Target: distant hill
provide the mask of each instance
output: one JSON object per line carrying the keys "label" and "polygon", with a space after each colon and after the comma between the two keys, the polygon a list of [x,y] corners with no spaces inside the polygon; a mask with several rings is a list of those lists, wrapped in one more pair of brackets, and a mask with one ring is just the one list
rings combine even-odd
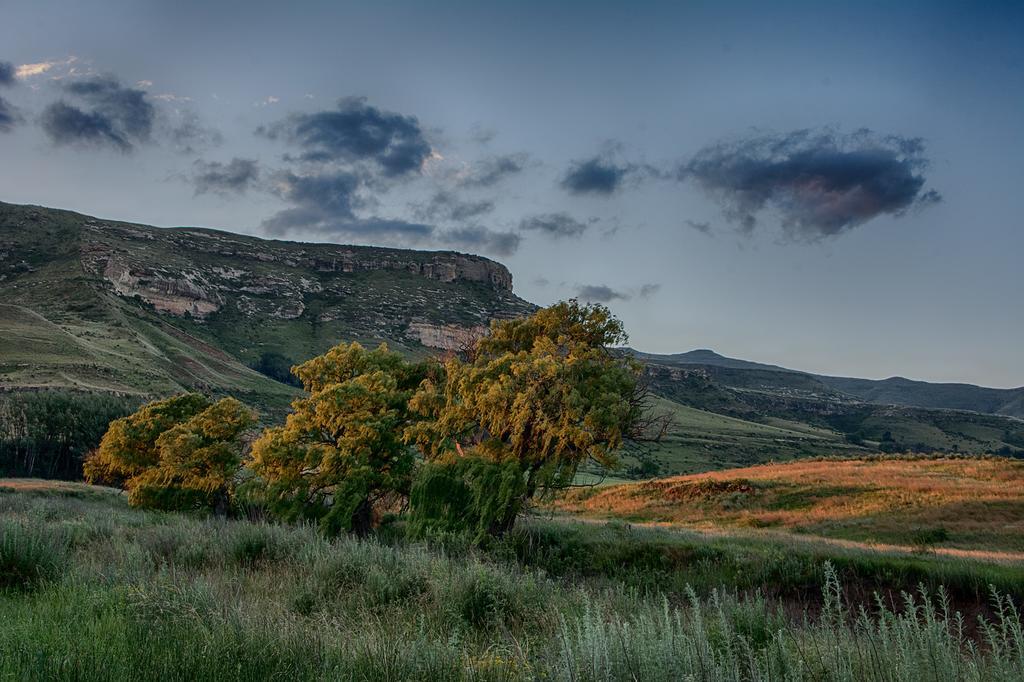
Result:
{"label": "distant hill", "polygon": [[874,380],[813,374],[771,365],[725,357],[706,348],[678,354],[652,354],[631,350],[635,356],[648,362],[663,366],[692,365],[743,371],[730,373],[716,372],[717,378],[725,385],[741,388],[750,388],[755,381],[767,389],[790,388],[797,384],[808,390],[816,390],[820,393],[836,393],[868,403],[937,409],[962,410],[1020,418],[1024,418],[1024,387],[1013,389],[998,389],[958,383],[933,383],[896,377],[883,380]]}
{"label": "distant hill", "polygon": [[62,389],[157,396],[187,389],[233,394],[259,406],[280,412],[297,391],[250,368],[269,357],[286,366],[313,356],[342,341],[385,342],[414,356],[462,346],[493,319],[520,315],[536,308],[512,293],[512,278],[505,266],[485,258],[468,254],[275,241],[199,228],[159,228],[100,219],[67,211],[0,203],[0,391]]}

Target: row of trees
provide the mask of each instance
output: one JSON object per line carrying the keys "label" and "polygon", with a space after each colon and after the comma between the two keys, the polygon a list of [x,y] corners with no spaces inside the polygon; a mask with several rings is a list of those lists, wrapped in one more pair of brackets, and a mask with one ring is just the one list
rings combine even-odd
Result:
{"label": "row of trees", "polygon": [[112,420],[125,416],[138,407],[139,401],[132,398],[99,393],[76,392],[59,390],[0,393],[0,476],[36,477],[77,480],[82,477],[83,460],[87,453],[96,448]]}
{"label": "row of trees", "polygon": [[295,401],[284,425],[263,430],[243,457],[245,432],[253,422],[251,414],[233,398],[212,403],[202,396],[184,395],[148,405],[135,414],[114,423],[86,468],[87,480],[123,484],[133,505],[163,508],[225,508],[231,498],[259,502],[284,519],[315,520],[326,533],[369,532],[379,509],[410,509],[411,526],[417,530],[469,531],[480,538],[510,530],[524,504],[540,491],[571,484],[581,463],[590,460],[608,468],[616,464],[616,452],[626,440],[642,438],[651,426],[637,364],[610,351],[627,340],[622,325],[605,307],[569,301],[544,309],[527,318],[498,322],[461,357],[412,363],[385,346],[369,351],[356,343],[340,345],[292,370],[308,394]]}

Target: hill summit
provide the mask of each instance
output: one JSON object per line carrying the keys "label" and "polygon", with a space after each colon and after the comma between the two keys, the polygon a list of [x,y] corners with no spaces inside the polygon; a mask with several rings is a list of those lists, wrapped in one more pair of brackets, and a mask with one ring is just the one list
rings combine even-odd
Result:
{"label": "hill summit", "polygon": [[201,228],[162,228],[100,219],[67,211],[0,203],[0,389],[69,388],[155,395],[186,389],[253,394],[255,402],[281,404],[291,389],[248,368],[271,356],[285,364],[314,356],[344,339],[373,344],[383,341],[411,355],[458,348],[479,334],[490,320],[528,313],[535,307],[513,294],[511,273],[502,265],[483,257],[460,253],[278,241]]}

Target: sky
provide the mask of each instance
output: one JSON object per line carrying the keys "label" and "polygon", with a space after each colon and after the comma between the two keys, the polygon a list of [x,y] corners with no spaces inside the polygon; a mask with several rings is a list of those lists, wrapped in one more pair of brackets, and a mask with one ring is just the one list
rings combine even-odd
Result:
{"label": "sky", "polygon": [[709,347],[722,354],[824,374],[967,382],[999,387],[1024,386],[1024,229],[1020,200],[1024,166],[1024,6],[1019,3],[657,2],[318,2],[90,0],[5,0],[0,9],[0,200],[70,209],[96,216],[166,226],[202,226],[279,239],[459,250],[489,256],[509,266],[519,295],[542,306],[571,297],[607,304],[625,323],[632,347],[662,354]]}

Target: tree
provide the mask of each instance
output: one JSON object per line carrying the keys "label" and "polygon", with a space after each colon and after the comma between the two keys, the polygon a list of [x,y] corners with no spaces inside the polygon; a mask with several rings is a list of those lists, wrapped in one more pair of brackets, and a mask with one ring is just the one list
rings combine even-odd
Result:
{"label": "tree", "polygon": [[224,398],[200,413],[162,433],[157,439],[158,463],[130,480],[129,488],[129,503],[135,506],[171,510],[211,509],[220,514],[228,512],[235,479],[240,467],[243,444],[240,435],[255,422],[252,413],[234,398]]}
{"label": "tree", "polygon": [[84,465],[86,480],[92,483],[115,483],[127,490],[130,505],[151,508],[181,510],[207,508],[222,512],[226,511],[234,479],[240,465],[242,446],[241,435],[253,422],[253,415],[237,399],[225,398],[211,405],[209,399],[199,394],[184,394],[147,404],[135,413],[112,423],[96,451],[89,456]]}
{"label": "tree", "polygon": [[89,455],[83,465],[85,479],[91,484],[117,484],[128,481],[159,462],[156,442],[159,436],[169,429],[191,418],[210,406],[210,402],[203,394],[187,393],[146,404],[134,413],[112,422],[100,442],[99,448]]}
{"label": "tree", "polygon": [[407,495],[411,482],[415,456],[403,440],[403,430],[418,417],[409,410],[409,399],[430,370],[425,363],[411,364],[382,344],[376,350],[368,351],[358,343],[341,344],[322,355],[294,368],[309,396],[295,400],[284,426],[267,429],[253,445],[251,467],[258,476],[270,508],[286,518],[315,518],[326,533],[331,535],[346,530],[365,535],[372,527],[374,505],[390,495]]}
{"label": "tree", "polygon": [[[627,338],[622,325],[603,305],[582,305],[572,300],[536,312],[530,317],[492,323],[490,335],[479,340],[467,362],[454,358],[446,362],[443,382],[425,381],[412,401],[412,409],[430,415],[432,419],[411,425],[406,436],[418,445],[429,462],[453,464],[466,457],[478,457],[501,465],[514,462],[523,480],[521,492],[491,524],[490,532],[499,534],[511,529],[521,504],[540,490],[570,485],[580,465],[588,460],[609,468],[617,465],[616,452],[627,439],[639,438],[651,424],[639,363],[614,352],[611,347],[624,344]],[[461,478],[472,492],[472,479]]]}

